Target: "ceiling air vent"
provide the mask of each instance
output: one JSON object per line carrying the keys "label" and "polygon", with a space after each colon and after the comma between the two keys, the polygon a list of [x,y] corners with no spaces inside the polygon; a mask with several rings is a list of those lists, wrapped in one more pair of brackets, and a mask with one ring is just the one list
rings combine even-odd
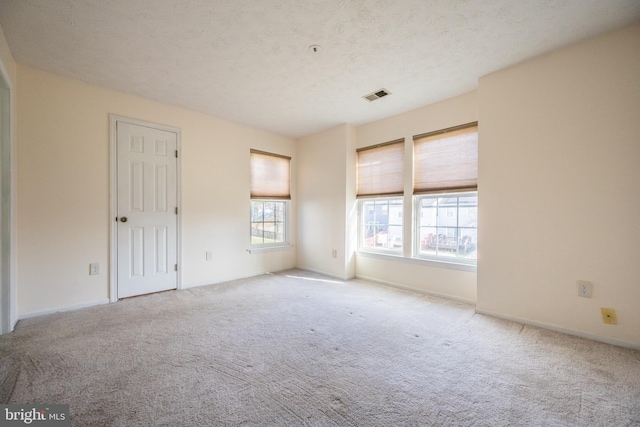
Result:
{"label": "ceiling air vent", "polygon": [[388,95],[390,95],[389,91],[383,88],[379,90],[363,96],[363,98],[371,102]]}

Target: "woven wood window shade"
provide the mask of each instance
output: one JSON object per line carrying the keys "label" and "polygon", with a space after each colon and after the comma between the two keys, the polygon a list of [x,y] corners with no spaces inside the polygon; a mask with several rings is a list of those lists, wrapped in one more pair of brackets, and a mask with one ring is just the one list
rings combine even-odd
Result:
{"label": "woven wood window shade", "polygon": [[250,170],[251,176],[250,185],[251,199],[290,199],[290,157],[253,150],[250,151]]}
{"label": "woven wood window shade", "polygon": [[414,137],[414,194],[426,193],[438,191],[461,190],[476,190],[478,178],[478,131],[477,122],[467,125],[451,128]]}
{"label": "woven wood window shade", "polygon": [[362,148],[357,150],[357,197],[370,196],[387,196],[402,195],[404,190],[403,180],[404,146],[404,140],[400,140],[371,147]]}

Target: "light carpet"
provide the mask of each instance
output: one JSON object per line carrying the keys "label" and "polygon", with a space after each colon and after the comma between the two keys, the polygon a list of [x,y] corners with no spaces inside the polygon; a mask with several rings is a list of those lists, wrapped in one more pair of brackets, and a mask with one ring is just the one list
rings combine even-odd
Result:
{"label": "light carpet", "polygon": [[640,352],[476,314],[471,306],[355,280],[345,282],[302,271],[292,271],[181,291],[173,291],[124,300],[117,303],[19,321],[15,333],[0,337],[0,401],[7,403],[70,403],[73,426],[612,426],[640,425]]}

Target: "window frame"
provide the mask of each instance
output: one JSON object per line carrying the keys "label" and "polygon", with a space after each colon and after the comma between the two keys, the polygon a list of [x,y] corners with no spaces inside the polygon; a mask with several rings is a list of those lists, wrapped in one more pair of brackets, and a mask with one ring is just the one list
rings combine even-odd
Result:
{"label": "window frame", "polygon": [[[290,239],[290,234],[291,200],[286,199],[250,198],[249,217],[249,243],[252,250],[259,249],[265,249],[285,247],[291,246]],[[284,219],[283,223],[284,227],[284,241],[280,242],[266,243],[253,243],[253,224],[257,222],[253,221],[253,202],[260,203],[284,203]],[[262,223],[264,227],[264,216]]]}
{"label": "window frame", "polygon": [[[473,266],[477,266],[477,257],[472,259],[457,256],[446,256],[427,254],[421,253],[421,235],[420,231],[421,209],[421,199],[454,197],[458,199],[455,213],[456,221],[456,226],[447,228],[455,228],[458,236],[457,239],[460,240],[460,229],[467,229],[471,228],[476,230],[476,240],[478,227],[477,220],[478,216],[475,215],[476,227],[460,227],[459,222],[461,208],[462,209],[468,208],[468,206],[460,207],[459,198],[466,197],[476,197],[477,201],[475,207],[478,207],[479,194],[477,190],[471,191],[450,192],[417,194],[412,197],[413,211],[413,256],[414,258],[441,263],[458,264]],[[459,251],[459,243],[456,251]],[[477,251],[477,240],[475,251]]]}
{"label": "window frame", "polygon": [[[399,250],[397,250],[381,247],[381,248],[364,246],[365,233],[364,232],[364,217],[365,203],[373,201],[387,201],[395,200],[401,202],[402,210],[403,214],[405,209],[404,196],[391,196],[389,197],[371,197],[361,198],[357,200],[358,217],[357,221],[358,227],[358,231],[357,235],[358,241],[357,247],[359,252],[363,252],[388,255],[398,257],[402,257],[404,252],[404,233],[405,225],[403,219],[405,215],[401,215],[400,224],[402,228],[400,235],[402,237],[403,243]],[[387,228],[389,225],[387,222]]]}
{"label": "window frame", "polygon": [[[250,177],[249,230],[249,251],[274,250],[291,247],[291,161],[291,157],[283,155],[254,149],[250,149],[249,160]],[[263,243],[253,243],[253,225],[261,222],[254,222],[253,208],[255,203],[284,203],[283,213],[284,217],[283,226],[284,241],[264,243],[264,207],[263,205],[262,227],[263,233],[262,237]],[[281,221],[273,221],[274,225]]]}

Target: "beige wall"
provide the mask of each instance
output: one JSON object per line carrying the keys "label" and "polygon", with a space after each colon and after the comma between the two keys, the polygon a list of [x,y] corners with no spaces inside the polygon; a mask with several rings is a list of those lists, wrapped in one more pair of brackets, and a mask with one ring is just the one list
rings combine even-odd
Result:
{"label": "beige wall", "polygon": [[[640,345],[640,265],[639,258],[640,224],[640,23],[480,78],[479,86],[480,146],[479,213],[478,310],[619,343]],[[593,281],[593,299],[577,297],[576,279]],[[602,323],[599,307],[613,307],[617,312],[619,324],[614,326]]]}
{"label": "beige wall", "polygon": [[[349,125],[341,125],[329,130],[298,140],[298,158],[297,181],[299,190],[298,205],[298,267],[325,273],[340,278],[353,278],[354,261],[352,247],[348,241],[349,237],[348,222],[352,219],[351,210],[347,206],[347,201],[354,202],[354,189],[348,189],[346,183],[355,179],[354,172],[348,169],[347,162],[352,160],[354,148],[353,128]],[[336,257],[332,257],[335,249]]]}
{"label": "beige wall", "polygon": [[[113,113],[181,128],[183,145],[183,285],[194,286],[298,266],[342,277],[362,277],[477,304],[479,311],[635,347],[640,346],[640,291],[636,244],[640,239],[640,201],[637,197],[640,169],[640,23],[480,78],[479,90],[360,127],[345,125],[296,141],[205,115],[112,91],[15,65],[4,39],[0,36],[0,59],[17,88],[18,182],[19,314],[102,301],[108,297],[109,165],[108,113]],[[355,148],[405,137],[407,152],[413,135],[477,120],[480,124],[479,249],[478,273],[454,270],[411,261],[355,255]],[[248,254],[248,152],[250,147],[293,156],[293,242],[297,242],[296,250]],[[601,323],[599,307],[615,307],[620,322],[615,327]],[[576,279],[594,282],[593,299],[577,298]],[[102,275],[88,276],[88,263],[101,262]],[[406,165],[405,190],[411,187],[411,165]],[[206,262],[205,251],[213,251],[215,261]],[[405,210],[405,223],[410,224],[411,211]],[[405,242],[412,232],[405,229]]]}
{"label": "beige wall", "polygon": [[[404,224],[411,225],[413,218],[412,201],[413,182],[411,159],[413,136],[424,133],[471,122],[477,121],[477,95],[475,91],[395,116],[357,127],[357,148],[405,138],[405,177]],[[405,259],[399,260],[388,257],[374,256],[358,253],[356,257],[356,276],[400,287],[433,294],[472,303],[476,302],[476,271],[457,270],[436,266],[428,262],[413,260],[409,262]],[[412,227],[405,227],[403,242],[412,242]],[[411,244],[405,244],[405,257],[411,257]]]}
{"label": "beige wall", "polygon": [[[116,114],[176,127],[182,129],[182,280],[185,287],[207,284],[295,267],[295,250],[249,254],[249,149],[254,148],[291,156],[295,171],[296,153],[295,140],[231,123],[214,117],[101,88],[18,65],[18,187],[19,297],[18,312],[22,315],[39,311],[103,301],[108,297],[109,209],[109,113]],[[89,276],[89,265],[98,261],[103,268],[100,276]],[[214,261],[206,261],[205,251],[212,251]],[[295,209],[293,209],[293,239],[295,243]],[[295,180],[292,184],[295,205]]]}

